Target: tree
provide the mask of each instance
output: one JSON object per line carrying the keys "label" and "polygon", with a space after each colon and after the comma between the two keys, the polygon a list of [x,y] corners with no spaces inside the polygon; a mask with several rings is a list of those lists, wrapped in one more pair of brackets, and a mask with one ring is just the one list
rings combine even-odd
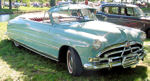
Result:
{"label": "tree", "polygon": [[50,3],[51,7],[55,6],[55,0],[50,0]]}
{"label": "tree", "polygon": [[133,0],[133,4],[136,4],[136,1],[138,0]]}
{"label": "tree", "polygon": [[75,5],[76,1],[77,0],[72,0]]}
{"label": "tree", "polygon": [[2,7],[1,0],[0,1],[0,10]]}
{"label": "tree", "polygon": [[30,0],[26,0],[27,6],[30,7]]}
{"label": "tree", "polygon": [[108,0],[108,2],[113,2],[113,0]]}
{"label": "tree", "polygon": [[30,1],[33,1],[31,0],[19,0],[23,3],[26,3],[29,8],[30,6]]}
{"label": "tree", "polygon": [[9,0],[9,9],[12,9],[12,2],[13,1]]}

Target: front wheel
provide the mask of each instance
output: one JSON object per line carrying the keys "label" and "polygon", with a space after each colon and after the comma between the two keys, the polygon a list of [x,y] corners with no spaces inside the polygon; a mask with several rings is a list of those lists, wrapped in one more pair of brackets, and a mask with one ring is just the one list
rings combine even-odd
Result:
{"label": "front wheel", "polygon": [[69,48],[67,52],[67,67],[70,74],[74,76],[78,76],[82,74],[81,73],[83,72],[83,69],[82,64],[80,58],[77,53],[73,48]]}

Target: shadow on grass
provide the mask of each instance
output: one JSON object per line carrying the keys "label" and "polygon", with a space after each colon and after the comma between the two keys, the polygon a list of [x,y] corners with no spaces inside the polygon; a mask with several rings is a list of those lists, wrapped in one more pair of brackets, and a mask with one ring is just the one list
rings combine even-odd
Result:
{"label": "shadow on grass", "polygon": [[148,38],[144,41],[147,42],[149,42],[150,40],[150,38]]}
{"label": "shadow on grass", "polygon": [[0,9],[0,14],[11,14],[18,11],[18,9]]}
{"label": "shadow on grass", "polygon": [[22,78],[23,80],[42,81],[60,81],[58,80],[65,81],[94,81],[92,80],[101,81],[128,81],[126,80],[130,81],[145,80],[147,77],[147,67],[143,66],[137,66],[136,68],[132,69],[125,69],[118,67],[109,70],[105,69],[96,71],[86,71],[79,77],[74,77],[68,74],[65,64],[57,64],[57,62],[51,60],[43,57],[26,49],[22,47],[16,48],[11,41],[7,40],[4,40],[0,42],[0,58],[9,64],[11,69],[12,68],[16,70],[16,71],[23,72],[24,78]]}
{"label": "shadow on grass", "polygon": [[150,48],[149,41],[150,43],[150,38],[145,40],[146,44],[145,44],[144,48],[147,53],[150,53],[150,49],[148,48]]}
{"label": "shadow on grass", "polygon": [[[93,72],[91,71],[87,72],[89,71],[85,72],[84,76],[87,77],[87,76],[89,77],[94,76],[95,78],[96,79],[92,78],[95,80],[96,80],[98,81],[99,79],[105,81],[142,81],[146,80],[148,76],[146,72],[147,72],[147,67],[143,66],[138,66],[135,68],[127,68],[117,67],[110,69],[104,69],[97,71],[93,71]],[[92,79],[90,80],[91,81],[92,81]]]}
{"label": "shadow on grass", "polygon": [[145,48],[144,48],[146,52],[146,53],[150,53],[150,46],[145,46]]}

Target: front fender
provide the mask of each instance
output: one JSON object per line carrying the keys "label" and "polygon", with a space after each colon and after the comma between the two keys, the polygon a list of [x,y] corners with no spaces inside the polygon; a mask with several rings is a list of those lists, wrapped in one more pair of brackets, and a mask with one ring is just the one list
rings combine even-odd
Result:
{"label": "front fender", "polygon": [[88,62],[88,58],[90,57],[94,57],[98,54],[100,50],[95,50],[92,45],[93,43],[93,39],[88,38],[81,36],[69,33],[64,33],[64,30],[63,33],[60,29],[60,31],[56,31],[55,34],[56,34],[55,37],[56,40],[54,40],[58,42],[56,43],[60,45],[59,46],[58,48],[61,48],[63,46],[69,46],[74,48],[78,53],[81,59],[82,63],[83,64]]}

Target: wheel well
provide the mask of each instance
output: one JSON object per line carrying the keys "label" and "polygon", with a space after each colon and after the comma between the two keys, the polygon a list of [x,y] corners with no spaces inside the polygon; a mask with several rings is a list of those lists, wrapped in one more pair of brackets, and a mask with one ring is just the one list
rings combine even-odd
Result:
{"label": "wheel well", "polygon": [[59,49],[59,57],[58,58],[59,62],[64,62],[65,64],[66,60],[67,51],[68,49],[70,47],[65,45],[63,46]]}
{"label": "wheel well", "polygon": [[150,31],[150,28],[149,28],[145,30],[146,34],[148,31],[149,29]]}
{"label": "wheel well", "polygon": [[149,34],[148,36],[148,32],[150,29],[149,27],[148,30],[147,28],[145,32],[147,37],[148,39],[150,36]]}
{"label": "wheel well", "polygon": [[[59,57],[58,58],[59,62],[67,63],[65,62],[67,62],[66,59],[68,49],[70,46],[65,45],[61,47],[59,51]],[[74,49],[77,54],[79,53],[72,47],[70,48],[73,48],[73,51]],[[78,54],[79,57],[80,59],[80,56]]]}

